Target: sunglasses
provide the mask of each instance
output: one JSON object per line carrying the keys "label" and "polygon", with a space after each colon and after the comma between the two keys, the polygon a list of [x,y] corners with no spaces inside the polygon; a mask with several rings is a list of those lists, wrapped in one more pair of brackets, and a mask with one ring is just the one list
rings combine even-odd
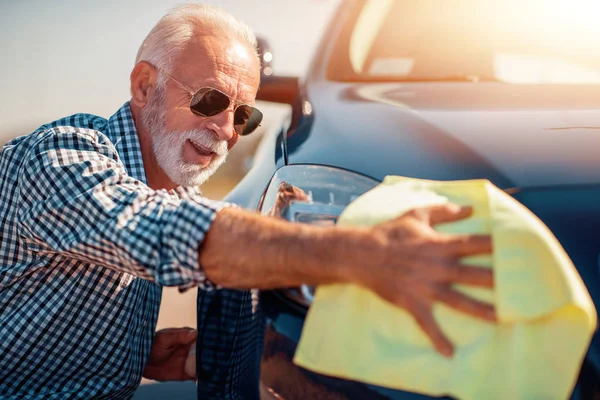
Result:
{"label": "sunglasses", "polygon": [[202,117],[209,117],[217,115],[228,109],[231,103],[234,102],[234,130],[238,135],[243,136],[248,135],[258,128],[263,118],[263,114],[257,109],[243,103],[238,102],[219,90],[211,87],[203,87],[194,92],[186,86],[181,83],[161,68],[156,68],[163,73],[191,95],[190,108],[191,112]]}

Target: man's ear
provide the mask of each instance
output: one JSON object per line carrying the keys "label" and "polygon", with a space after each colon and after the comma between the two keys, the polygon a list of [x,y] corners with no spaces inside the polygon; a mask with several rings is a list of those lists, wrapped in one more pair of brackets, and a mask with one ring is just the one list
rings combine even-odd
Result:
{"label": "man's ear", "polygon": [[131,101],[137,106],[141,108],[146,105],[156,85],[157,80],[158,70],[152,65],[146,61],[141,61],[136,64],[130,75],[130,79],[132,99]]}

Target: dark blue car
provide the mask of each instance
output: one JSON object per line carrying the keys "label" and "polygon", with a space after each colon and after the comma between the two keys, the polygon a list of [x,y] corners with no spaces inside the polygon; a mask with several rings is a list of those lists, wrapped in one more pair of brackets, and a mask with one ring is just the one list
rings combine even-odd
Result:
{"label": "dark blue car", "polygon": [[[289,77],[264,76],[258,99],[289,103],[294,107],[287,123],[264,138],[251,171],[225,200],[265,213],[272,207],[281,181],[299,187],[312,197],[312,203],[293,203],[285,209],[284,217],[299,223],[332,224],[346,204],[379,183],[387,174],[438,180],[486,178],[524,204],[548,225],[570,256],[588,288],[598,310],[600,303],[600,30],[596,13],[575,1],[506,0],[351,0],[342,2],[322,40],[313,63],[304,81]],[[297,367],[291,363],[314,288],[303,287],[263,293],[261,306],[267,321],[261,365],[261,380],[265,397],[290,399],[420,399],[428,397],[315,374]],[[577,399],[599,398],[600,338],[596,332],[572,398]]]}

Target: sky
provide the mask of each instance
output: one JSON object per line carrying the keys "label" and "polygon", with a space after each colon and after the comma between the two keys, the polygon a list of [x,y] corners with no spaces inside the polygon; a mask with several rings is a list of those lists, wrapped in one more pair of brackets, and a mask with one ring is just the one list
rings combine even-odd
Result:
{"label": "sky", "polygon": [[[84,112],[109,117],[129,98],[129,77],[138,48],[148,32],[168,9],[185,0],[0,0],[0,51],[2,55],[0,65],[0,144],[11,137],[29,133],[42,124],[75,113]],[[221,7],[249,25],[256,34],[269,40],[274,54],[274,72],[283,75],[301,75],[306,72],[320,35],[340,0],[222,0],[203,2]]]}

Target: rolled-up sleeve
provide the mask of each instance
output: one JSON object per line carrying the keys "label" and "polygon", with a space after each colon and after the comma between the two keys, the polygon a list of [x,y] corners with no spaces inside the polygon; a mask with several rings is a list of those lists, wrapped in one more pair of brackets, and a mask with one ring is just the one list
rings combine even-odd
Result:
{"label": "rolled-up sleeve", "polygon": [[18,184],[19,196],[22,205],[19,211],[19,236],[29,251],[36,253],[40,257],[67,257],[125,272],[167,286],[178,286],[183,289],[197,286],[210,290],[215,286],[207,279],[199,263],[198,251],[218,211],[228,204],[207,200],[197,190],[180,188],[170,192],[163,190],[156,191],[127,174],[112,143],[101,133],[86,129],[60,127],[41,133],[39,139],[29,150],[29,155],[21,167]]}

